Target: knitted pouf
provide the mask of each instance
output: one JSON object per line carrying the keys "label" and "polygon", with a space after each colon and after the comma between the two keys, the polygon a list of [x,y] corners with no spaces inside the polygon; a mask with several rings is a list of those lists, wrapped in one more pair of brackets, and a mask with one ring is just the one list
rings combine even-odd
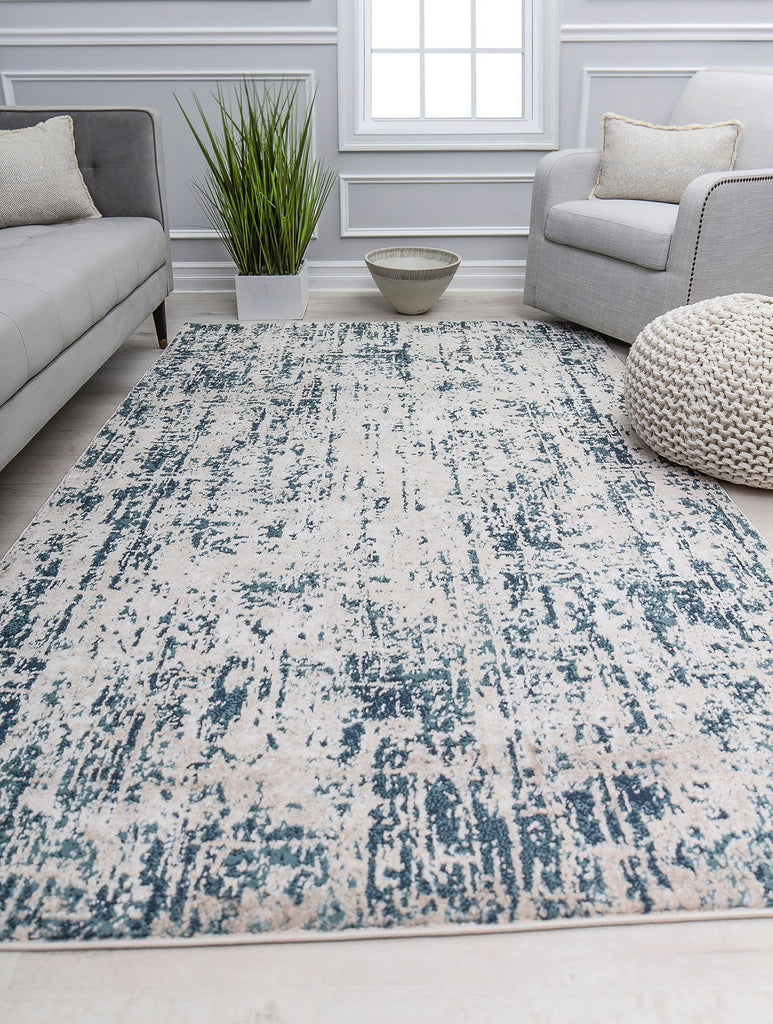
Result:
{"label": "knitted pouf", "polygon": [[626,367],[625,396],[627,413],[632,426],[641,439],[656,452],[674,462],[730,482],[773,489],[773,298],[764,295],[732,294],[677,308],[660,316],[644,328],[631,347]]}

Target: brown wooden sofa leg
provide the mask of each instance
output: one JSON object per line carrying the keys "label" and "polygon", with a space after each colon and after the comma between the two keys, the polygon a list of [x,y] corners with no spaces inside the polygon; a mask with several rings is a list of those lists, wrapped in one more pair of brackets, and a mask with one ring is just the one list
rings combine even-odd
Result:
{"label": "brown wooden sofa leg", "polygon": [[159,346],[162,350],[167,347],[167,329],[165,303],[163,301],[153,312],[153,318]]}

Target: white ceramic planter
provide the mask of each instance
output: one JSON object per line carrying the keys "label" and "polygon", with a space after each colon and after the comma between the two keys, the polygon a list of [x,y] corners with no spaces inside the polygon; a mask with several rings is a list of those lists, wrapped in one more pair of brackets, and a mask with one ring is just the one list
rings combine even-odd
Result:
{"label": "white ceramic planter", "polygon": [[254,276],[237,276],[235,280],[238,319],[260,321],[301,319],[305,313],[309,298],[308,263],[304,259],[298,274],[273,276],[266,275]]}

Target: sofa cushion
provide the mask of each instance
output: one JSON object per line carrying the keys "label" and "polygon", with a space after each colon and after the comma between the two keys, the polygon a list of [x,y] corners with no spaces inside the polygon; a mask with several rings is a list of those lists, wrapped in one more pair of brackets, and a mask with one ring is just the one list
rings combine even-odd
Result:
{"label": "sofa cushion", "polygon": [[548,212],[544,235],[551,241],[596,253],[654,270],[665,270],[671,240],[679,207],[674,204],[636,200],[604,200],[594,199],[567,202],[555,205]]}
{"label": "sofa cushion", "polygon": [[166,240],[161,223],[149,218],[119,217],[77,221],[68,223],[7,228],[0,231],[0,358],[4,370],[0,378],[0,402],[4,401],[125,298],[166,261]]}
{"label": "sofa cushion", "polygon": [[0,179],[3,183],[0,199],[0,227],[32,224],[50,224],[82,218],[96,218],[101,216],[94,204],[84,181],[76,156],[72,117],[65,115],[51,118],[33,126],[0,131]]}

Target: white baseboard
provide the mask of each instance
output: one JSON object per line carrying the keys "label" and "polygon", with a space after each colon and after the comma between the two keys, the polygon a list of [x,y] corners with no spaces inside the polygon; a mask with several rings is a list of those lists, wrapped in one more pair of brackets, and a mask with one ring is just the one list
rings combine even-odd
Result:
{"label": "white baseboard", "polygon": [[[524,283],[525,261],[467,261],[462,263],[449,288],[454,291],[470,291],[475,290],[506,291],[522,289]],[[362,292],[376,289],[363,261],[309,261],[310,290],[318,291]],[[174,266],[175,290],[179,292],[233,292],[235,269],[231,263],[176,262]]]}
{"label": "white baseboard", "polygon": [[199,262],[173,262],[174,287],[176,292],[235,292],[234,280],[235,272],[235,266],[228,262],[207,263]]}

